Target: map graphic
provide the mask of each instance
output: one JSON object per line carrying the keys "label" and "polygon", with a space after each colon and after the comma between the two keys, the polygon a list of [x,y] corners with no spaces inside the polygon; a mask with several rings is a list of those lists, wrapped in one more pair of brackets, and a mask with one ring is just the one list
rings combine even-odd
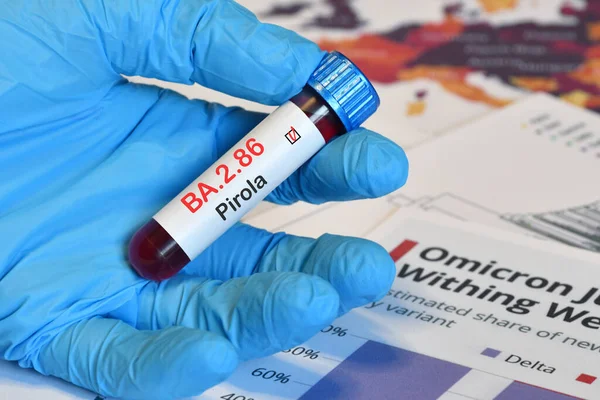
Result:
{"label": "map graphic", "polygon": [[[472,83],[470,77],[475,73],[498,79],[505,85],[519,90],[547,92],[582,107],[600,112],[600,2],[562,2],[557,12],[569,22],[543,24],[523,21],[494,24],[487,22],[489,15],[505,13],[525,5],[529,7],[549,7],[549,2],[538,0],[478,0],[475,8],[472,2],[456,2],[437,3],[444,13],[441,21],[421,23],[399,23],[395,28],[379,31],[376,24],[373,30],[348,37],[332,38],[325,33],[318,42],[324,50],[339,50],[355,61],[371,80],[384,84],[413,81],[422,78],[437,82],[447,91],[463,99],[497,108],[513,102],[514,96],[504,96],[489,92],[485,87]],[[262,16],[269,18],[301,14],[312,8],[322,9],[325,2],[331,12],[313,15],[305,24],[306,30],[316,26],[327,31],[358,30],[365,25],[365,19],[360,16],[363,9],[353,0],[322,0],[318,2],[292,2],[277,3]],[[418,116],[427,109],[427,90],[416,90],[412,99],[404,108],[406,116]],[[402,6],[390,5],[391,13],[420,6],[412,3]]]}

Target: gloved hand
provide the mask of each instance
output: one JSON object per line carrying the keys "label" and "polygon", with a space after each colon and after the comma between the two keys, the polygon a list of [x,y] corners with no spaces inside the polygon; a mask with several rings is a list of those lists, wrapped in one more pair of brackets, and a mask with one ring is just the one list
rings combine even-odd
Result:
{"label": "gloved hand", "polygon": [[[128,83],[121,75],[152,77],[169,81],[200,84],[239,97],[271,105],[280,104],[299,91],[324,54],[316,45],[282,28],[259,23],[249,11],[229,0],[13,0],[0,2],[0,254],[0,356],[107,396],[137,399],[167,399],[198,394],[228,377],[240,361],[271,354],[304,342],[344,312],[384,296],[394,278],[394,264],[382,247],[366,240],[326,235],[317,240],[264,231],[239,223],[174,278],[159,284],[140,278],[126,262],[127,243],[137,229],[265,116],[201,101],[191,101],[171,91]],[[275,203],[338,201],[381,196],[401,187],[407,176],[407,161],[401,149],[378,134],[361,129],[334,140],[268,197]]]}

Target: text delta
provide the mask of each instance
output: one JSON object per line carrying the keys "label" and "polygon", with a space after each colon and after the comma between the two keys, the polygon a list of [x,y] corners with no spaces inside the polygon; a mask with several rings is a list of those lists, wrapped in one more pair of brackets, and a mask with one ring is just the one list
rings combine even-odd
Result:
{"label": "text delta", "polygon": [[543,362],[536,360],[533,361],[527,360],[518,355],[512,354],[506,358],[504,362],[511,364],[515,364],[525,368],[533,369],[544,373],[551,374],[555,372],[556,368],[543,363]]}

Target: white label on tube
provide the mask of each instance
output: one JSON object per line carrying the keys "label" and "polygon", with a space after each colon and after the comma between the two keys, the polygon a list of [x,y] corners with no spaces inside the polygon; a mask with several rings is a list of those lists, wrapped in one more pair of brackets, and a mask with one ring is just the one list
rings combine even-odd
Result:
{"label": "white label on tube", "polygon": [[191,259],[195,258],[215,240],[252,209],[282,182],[318,151],[325,143],[321,133],[304,113],[293,103],[287,102],[272,113],[155,215],[154,219],[167,231]]}

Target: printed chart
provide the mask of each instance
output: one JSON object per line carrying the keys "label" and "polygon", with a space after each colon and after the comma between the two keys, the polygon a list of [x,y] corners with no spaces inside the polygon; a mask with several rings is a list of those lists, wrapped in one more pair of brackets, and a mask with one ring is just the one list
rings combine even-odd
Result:
{"label": "printed chart", "polygon": [[270,357],[246,363],[226,382],[199,396],[200,400],[296,399],[307,400],[377,399],[452,400],[546,400],[591,399],[600,397],[599,342],[594,342],[595,332],[589,323],[600,319],[579,320],[594,310],[591,303],[600,289],[587,287],[600,278],[600,258],[596,254],[533,239],[508,236],[503,232],[496,238],[463,223],[440,223],[429,213],[420,220],[401,212],[374,232],[372,238],[385,246],[396,261],[397,280],[385,297],[339,318],[306,343]]}
{"label": "printed chart", "polygon": [[[303,395],[302,400],[355,398],[360,399],[376,398],[385,399],[399,398],[416,399],[462,400],[477,399],[512,400],[518,399],[555,400],[575,399],[572,397],[523,383],[435,358],[372,341],[368,341],[353,354]],[[480,354],[485,357],[497,358],[502,353],[489,347]]]}
{"label": "printed chart", "polygon": [[[517,399],[556,400],[574,399],[574,397],[537,387],[479,370],[373,341],[368,340],[331,372],[309,390],[300,398],[304,400],[323,399],[342,399],[349,394],[354,398],[372,398],[390,399],[394,398],[456,400],[480,399],[511,400]],[[390,253],[396,262],[416,246],[416,242],[404,241]],[[492,348],[485,348],[479,355],[500,360],[502,352]],[[591,383],[597,379],[593,376],[582,374],[576,380]]]}
{"label": "printed chart", "polygon": [[[247,400],[251,399],[276,398],[310,400],[345,400],[350,398],[358,400],[402,398],[424,400],[561,400],[577,399],[572,396],[535,386],[503,376],[404,349],[355,335],[342,326],[329,326],[308,343],[259,363],[251,362],[230,380],[234,384],[225,384],[211,390],[198,399]],[[495,360],[499,364],[508,361],[517,361],[519,357],[491,348],[483,348],[477,355],[482,358]],[[338,360],[316,348],[327,349],[334,345],[343,347],[346,352],[353,349],[343,360]],[[596,381],[597,377],[582,373],[572,377],[575,381],[588,385]],[[330,368],[320,379],[305,370],[323,367],[323,362]],[[284,364],[287,357],[297,365]]]}

